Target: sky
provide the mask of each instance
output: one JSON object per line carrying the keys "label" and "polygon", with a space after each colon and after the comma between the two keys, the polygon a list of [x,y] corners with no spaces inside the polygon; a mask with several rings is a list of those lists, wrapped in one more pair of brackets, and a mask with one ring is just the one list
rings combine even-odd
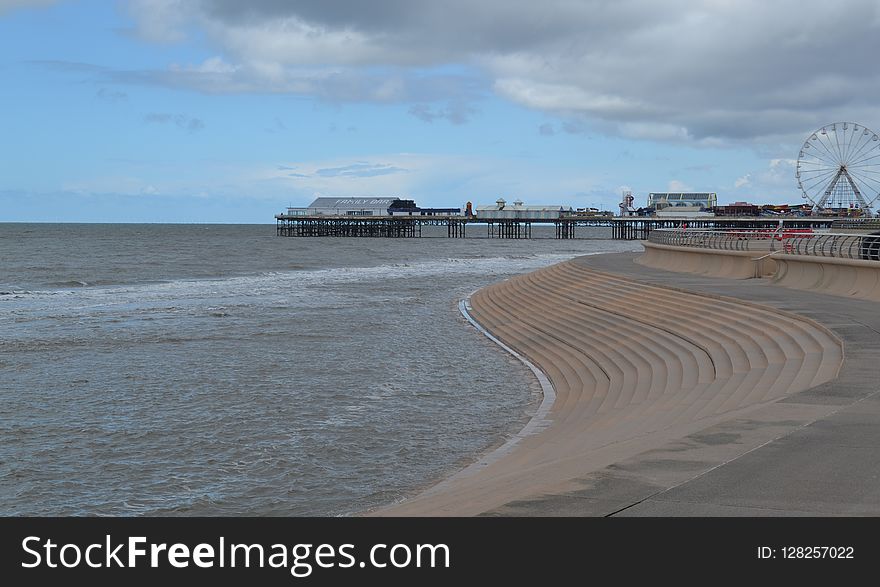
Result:
{"label": "sky", "polygon": [[835,121],[853,121],[880,130],[879,1],[631,0],[447,0],[298,0],[0,0],[0,221],[149,222],[269,222],[287,206],[305,206],[317,196],[390,196],[414,199],[421,206],[460,206],[520,198],[527,203],[615,209],[623,190],[632,190],[640,206],[652,191],[717,191],[720,202],[801,203],[794,167],[801,145],[814,130]]}

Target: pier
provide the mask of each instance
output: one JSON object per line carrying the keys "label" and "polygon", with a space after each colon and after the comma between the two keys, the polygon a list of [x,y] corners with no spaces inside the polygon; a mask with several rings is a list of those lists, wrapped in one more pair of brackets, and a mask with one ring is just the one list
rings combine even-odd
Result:
{"label": "pier", "polygon": [[[276,232],[277,236],[298,237],[366,237],[409,238],[420,237],[423,223],[412,217],[366,217],[344,216],[319,216],[309,217],[276,215]],[[452,235],[452,225],[450,224],[450,238]]]}
{"label": "pier", "polygon": [[[499,219],[483,219],[459,215],[439,216],[337,216],[321,215],[309,216],[278,214],[276,218],[276,235],[288,237],[349,237],[416,238],[422,237],[422,226],[447,226],[446,238],[464,238],[468,236],[505,239],[531,239],[533,224],[554,225],[556,239],[575,239],[577,227],[611,227],[614,240],[646,240],[653,229],[686,227],[692,229],[775,229],[782,222],[785,228],[816,229],[828,229],[836,218],[798,217],[749,217],[745,218],[715,217],[686,218],[565,216],[549,219],[521,218]],[[485,231],[476,229],[475,225],[485,227]]]}
{"label": "pier", "polygon": [[[608,217],[582,217],[574,216],[549,219],[522,218],[486,219],[458,215],[440,216],[339,216],[321,215],[309,216],[280,214],[276,217],[276,235],[288,237],[371,237],[394,238],[422,238],[422,226],[446,226],[446,238],[462,238],[483,235],[487,238],[514,239],[531,239],[533,224],[554,225],[556,239],[574,239],[576,227],[612,227],[615,219]],[[467,228],[475,225],[485,228],[485,232]]]}

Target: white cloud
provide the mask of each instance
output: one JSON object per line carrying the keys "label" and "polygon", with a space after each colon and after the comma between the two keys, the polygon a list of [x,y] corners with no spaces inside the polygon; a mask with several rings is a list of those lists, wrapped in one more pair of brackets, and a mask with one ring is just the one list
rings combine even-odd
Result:
{"label": "white cloud", "polygon": [[476,204],[487,204],[502,196],[511,201],[519,197],[530,204],[563,204],[576,206],[597,205],[606,208],[619,201],[619,190],[603,187],[601,180],[582,169],[531,161],[526,165],[523,158],[509,158],[419,153],[385,153],[330,159],[285,161],[270,165],[241,164],[228,161],[158,161],[114,160],[114,175],[91,174],[86,170],[51,189],[80,194],[98,194],[169,198],[182,195],[240,199],[245,198],[263,201],[271,212],[279,202],[296,206],[308,204],[317,193],[333,196],[381,195],[413,198],[423,206],[460,206],[469,200]]}
{"label": "white cloud", "polygon": [[792,169],[796,168],[797,163],[796,159],[774,158],[769,161],[769,167],[772,169],[778,169],[782,168],[787,169]]}
{"label": "white cloud", "polygon": [[433,108],[426,104],[420,103],[412,105],[408,112],[413,116],[427,123],[431,123],[437,120],[444,119],[455,125],[460,125],[466,123],[475,111],[475,109],[463,103],[451,103],[444,108]]}
{"label": "white cloud", "polygon": [[668,192],[690,192],[694,191],[691,186],[677,179],[669,180],[668,187]]}
{"label": "white cloud", "polygon": [[437,162],[431,156],[403,154],[380,155],[352,159],[339,159],[312,161],[293,161],[270,167],[254,169],[243,179],[283,185],[292,193],[305,197],[317,192],[329,195],[350,196],[369,194],[383,194],[398,195],[408,193],[426,174],[430,174]]}
{"label": "white cloud", "polygon": [[607,114],[632,112],[640,108],[638,103],[617,95],[593,93],[581,87],[563,84],[539,83],[524,79],[514,79],[505,78],[495,81],[495,90],[502,95],[530,107],[542,110],[558,111],[562,112],[577,111],[587,109]]}
{"label": "white cloud", "polygon": [[691,138],[688,131],[685,127],[661,122],[626,122],[619,125],[619,130],[622,135],[629,138],[659,141],[684,141]]}
{"label": "white cloud", "polygon": [[772,158],[767,160],[764,166],[751,170],[733,181],[734,190],[738,190],[736,197],[745,198],[754,203],[799,203],[803,201],[801,194],[797,187],[795,176],[796,165],[797,161],[793,159]]}
{"label": "white cloud", "polygon": [[[529,203],[574,204],[584,199],[577,195],[599,188],[597,181],[586,172],[562,167],[545,170],[540,164],[526,166],[518,159],[464,156],[439,154],[393,153],[354,158],[313,161],[292,161],[271,167],[261,167],[239,175],[235,181],[252,186],[272,186],[273,191],[286,191],[294,202],[305,203],[316,193],[335,196],[388,195],[414,197],[421,205],[459,205],[470,199],[477,203],[489,203],[499,196],[513,199],[520,197]],[[549,174],[555,178],[549,187],[546,179]]]}
{"label": "white cloud", "polygon": [[154,185],[140,177],[114,174],[116,175],[99,176],[69,181],[63,183],[59,186],[61,190],[79,194],[90,194],[99,193],[132,196],[148,196],[161,195],[162,191]]}
{"label": "white cloud", "polygon": [[468,84],[454,77],[427,89],[420,84],[434,75],[417,75],[447,64],[479,69],[497,94],[523,105],[570,119],[579,117],[594,128],[633,138],[718,145],[734,142],[793,143],[830,119],[857,120],[869,125],[880,117],[880,105],[872,98],[880,93],[880,71],[875,66],[876,40],[880,31],[880,5],[874,0],[849,0],[845,8],[819,0],[742,1],[636,0],[602,1],[450,0],[441,4],[392,0],[284,3],[276,0],[203,0],[197,3],[168,0],[132,0],[132,8],[141,36],[160,42],[179,40],[190,29],[201,31],[229,67],[209,72],[183,71],[154,81],[218,92],[274,90],[338,99],[439,103],[451,101]]}
{"label": "white cloud", "polygon": [[186,38],[185,28],[189,20],[195,17],[194,5],[180,0],[129,0],[129,11],[136,23],[135,32],[142,38],[151,42],[166,44],[181,42]]}
{"label": "white cloud", "polygon": [[354,29],[344,28],[336,30],[321,26],[312,25],[295,16],[274,18],[256,23],[237,21],[231,26],[222,21],[208,19],[206,24],[208,32],[228,51],[248,61],[259,62],[272,62],[284,65],[312,65],[319,63],[342,65],[355,65],[381,63],[396,63],[407,54],[394,56],[379,41]]}
{"label": "white cloud", "polygon": [[201,64],[195,65],[180,65],[173,62],[169,68],[172,71],[176,71],[193,72],[205,74],[230,74],[234,73],[240,69],[240,67],[226,62],[220,56],[215,56],[205,60]]}

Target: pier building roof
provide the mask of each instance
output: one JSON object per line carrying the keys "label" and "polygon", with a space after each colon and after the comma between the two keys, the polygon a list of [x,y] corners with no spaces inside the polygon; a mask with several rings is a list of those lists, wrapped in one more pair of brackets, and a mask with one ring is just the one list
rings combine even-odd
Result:
{"label": "pier building roof", "polygon": [[309,208],[368,208],[387,207],[400,198],[392,197],[319,197],[310,204]]}

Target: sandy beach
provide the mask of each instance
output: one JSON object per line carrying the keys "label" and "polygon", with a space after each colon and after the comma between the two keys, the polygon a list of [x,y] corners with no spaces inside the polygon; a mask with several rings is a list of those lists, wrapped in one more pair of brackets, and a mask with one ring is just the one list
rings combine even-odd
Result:
{"label": "sandy beach", "polygon": [[[731,280],[673,273],[634,264],[632,254],[583,257],[503,281],[476,292],[470,300],[470,315],[489,332],[543,371],[555,389],[555,400],[545,414],[539,414],[527,433],[417,496],[373,514],[403,516],[544,515],[609,515],[645,506],[651,498],[716,475],[820,421],[844,410],[872,390],[853,386],[852,399],[814,401],[801,392],[832,387],[838,375],[850,377],[858,371],[860,352],[844,361],[844,341],[851,334],[832,327],[854,319],[868,302],[835,299],[829,296],[774,287],[765,280]],[[678,515],[701,515],[707,506],[694,504],[661,512]],[[808,310],[833,307],[833,317]],[[713,513],[729,513],[723,504],[712,504]]]}

